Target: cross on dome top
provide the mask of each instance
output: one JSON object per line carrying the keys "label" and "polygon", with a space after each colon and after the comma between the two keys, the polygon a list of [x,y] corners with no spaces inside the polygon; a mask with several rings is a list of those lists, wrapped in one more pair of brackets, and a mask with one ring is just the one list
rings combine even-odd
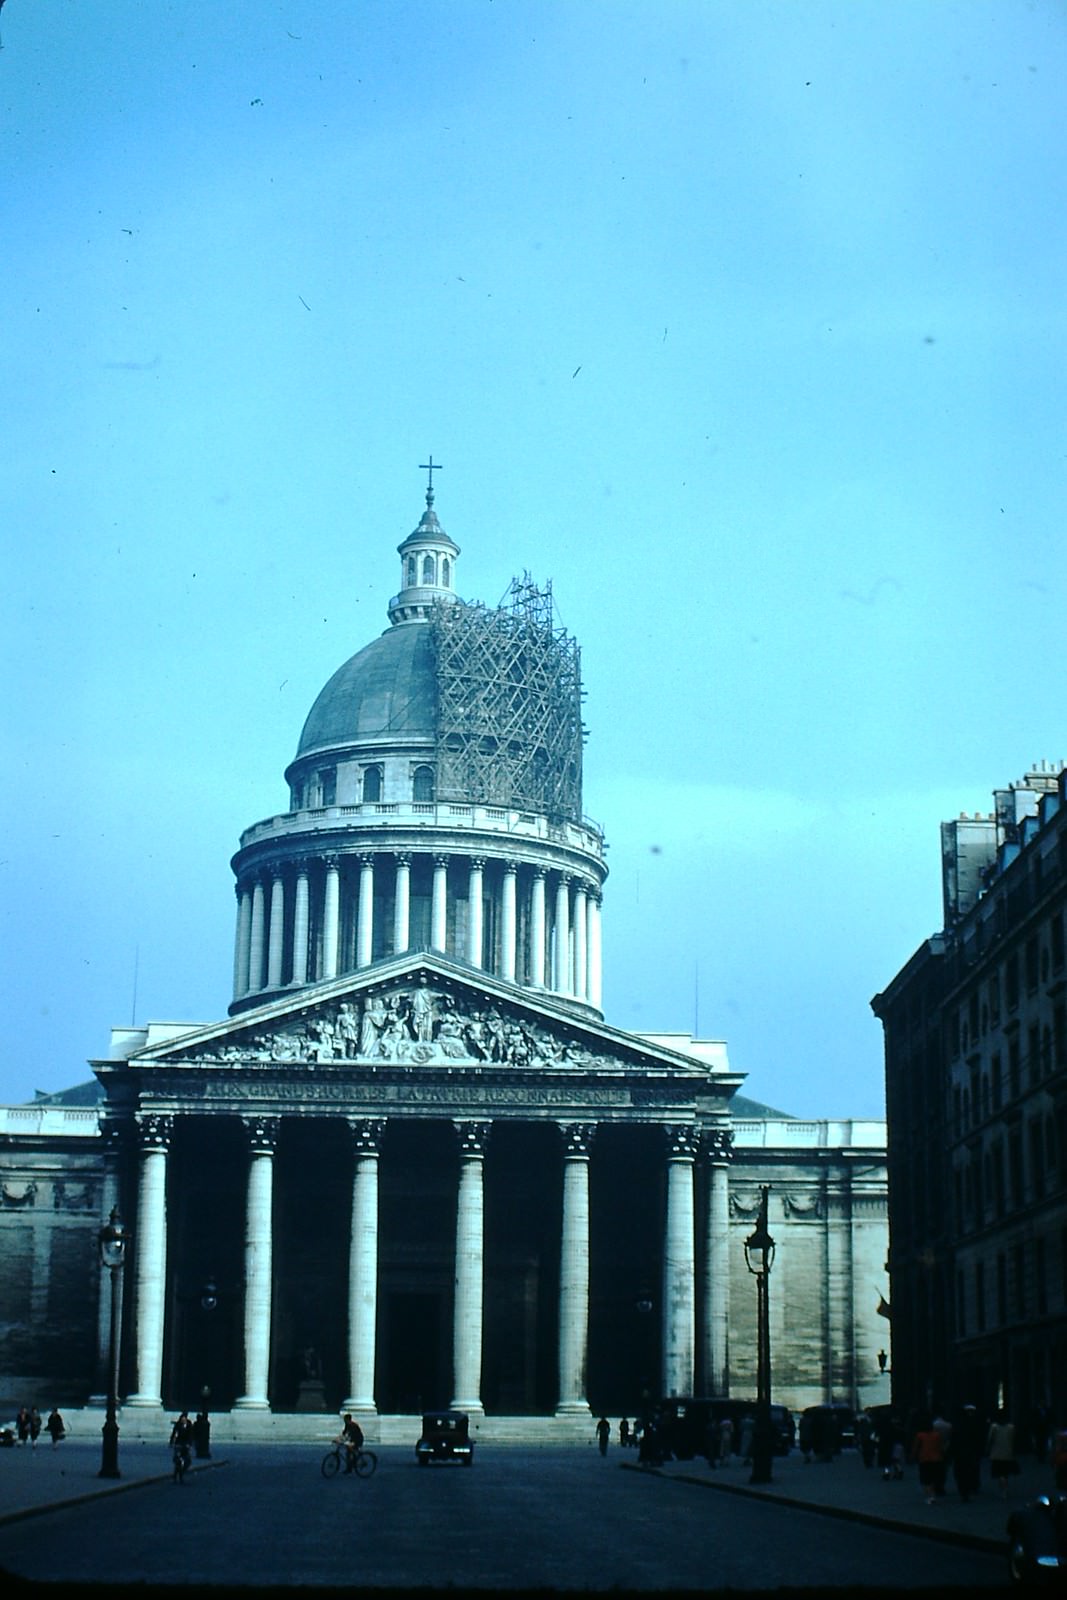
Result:
{"label": "cross on dome top", "polygon": [[433,472],[443,470],[442,464],[433,462],[432,452],[429,457],[428,463],[424,464],[420,464],[420,470],[426,470],[428,473],[428,484],[426,493],[427,497],[427,506],[432,507],[434,497],[433,486]]}

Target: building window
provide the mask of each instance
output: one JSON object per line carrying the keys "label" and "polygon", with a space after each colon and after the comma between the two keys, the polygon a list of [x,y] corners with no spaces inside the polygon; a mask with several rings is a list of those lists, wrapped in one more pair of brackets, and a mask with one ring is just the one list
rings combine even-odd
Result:
{"label": "building window", "polygon": [[1021,1133],[1018,1127],[1013,1127],[1009,1135],[1009,1178],[1011,1205],[1014,1211],[1022,1207],[1023,1200],[1023,1173]]}
{"label": "building window", "polygon": [[1035,1276],[1035,1288],[1038,1313],[1044,1315],[1048,1309],[1045,1239],[1039,1236],[1035,1241],[1034,1250]]}
{"label": "building window", "polygon": [[362,781],[362,802],[367,803],[380,803],[382,796],[382,769],[378,766],[371,766],[364,769]]}
{"label": "building window", "polygon": [[325,806],[333,806],[336,802],[336,767],[331,767],[320,770],[319,777],[320,805]]}
{"label": "building window", "polygon": [[406,558],[405,570],[406,574],[405,579],[405,583],[407,587],[414,587],[417,582],[417,560],[415,556],[411,555]]}
{"label": "building window", "polygon": [[292,784],[291,795],[291,810],[296,811],[302,809],[304,801],[304,784],[301,782]]}
{"label": "building window", "polygon": [[975,1268],[975,1284],[976,1318],[978,1332],[984,1332],[986,1325],[984,1263],[978,1262]]}
{"label": "building window", "polygon": [[1042,1126],[1040,1117],[1033,1117],[1029,1123],[1030,1165],[1030,1181],[1031,1191],[1034,1196],[1040,1196],[1044,1190],[1044,1143],[1042,1135]]}
{"label": "building window", "polygon": [[993,1160],[993,1187],[994,1203],[997,1217],[1002,1218],[1006,1211],[1006,1200],[1004,1154],[1003,1141],[999,1141],[994,1149]]}
{"label": "building window", "polygon": [[417,803],[432,803],[434,799],[434,769],[426,764],[416,768],[413,775],[413,800]]}
{"label": "building window", "polygon": [[1024,1248],[1021,1243],[1017,1243],[1013,1250],[1013,1268],[1015,1299],[1015,1315],[1020,1318],[1025,1316],[1026,1308],[1025,1260]]}
{"label": "building window", "polygon": [[990,977],[989,990],[989,1005],[991,1019],[994,1025],[998,1024],[1000,1019],[1000,991],[999,974],[995,973]]}
{"label": "building window", "polygon": [[1025,977],[1027,990],[1031,992],[1037,988],[1039,979],[1038,966],[1038,941],[1036,936],[1032,936],[1026,941],[1025,952]]}
{"label": "building window", "polygon": [[1009,1043],[1009,1094],[1012,1099],[1018,1098],[1021,1093],[1021,1063],[1019,1042],[1017,1037],[1013,1037]]}
{"label": "building window", "polygon": [[1002,1063],[1000,1054],[996,1053],[992,1058],[991,1065],[991,1078],[992,1100],[993,1110],[1001,1109],[1003,1098]]}
{"label": "building window", "polygon": [[446,588],[450,586],[450,561],[445,555],[441,560],[441,568],[440,581],[442,586]]}
{"label": "building window", "polygon": [[423,559],[422,570],[422,581],[424,586],[435,585],[435,568],[434,559],[432,555],[427,554]]}
{"label": "building window", "polygon": [[1051,925],[1051,947],[1053,968],[1058,970],[1063,968],[1065,959],[1064,916],[1062,911],[1052,918]]}
{"label": "building window", "polygon": [[1028,1082],[1031,1089],[1038,1083],[1040,1075],[1040,1031],[1038,1025],[1033,1025],[1028,1028],[1027,1044],[1028,1062]]}
{"label": "building window", "polygon": [[1006,962],[1005,971],[1006,1002],[1009,1010],[1017,1009],[1019,1001],[1019,974],[1017,953],[1013,952]]}

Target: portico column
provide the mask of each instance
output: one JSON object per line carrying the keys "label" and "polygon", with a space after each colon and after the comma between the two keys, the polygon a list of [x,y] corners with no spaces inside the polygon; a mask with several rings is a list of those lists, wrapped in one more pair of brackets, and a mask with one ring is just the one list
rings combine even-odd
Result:
{"label": "portico column", "polygon": [[252,909],[252,896],[247,884],[235,886],[238,904],[235,944],[234,977],[234,999],[242,998],[248,991]]}
{"label": "portico column", "polygon": [[694,1294],[695,1272],[694,1165],[697,1143],[695,1132],[690,1125],[667,1128],[669,1151],[667,1171],[667,1210],[664,1261],[663,1330],[663,1391],[665,1396],[693,1394],[694,1376],[695,1315]]}
{"label": "portico column", "polygon": [[599,891],[594,891],[587,900],[588,916],[588,936],[587,941],[588,975],[587,998],[590,1004],[602,1010],[602,953],[601,930],[601,899]]}
{"label": "portico column", "polygon": [[546,911],[545,892],[546,868],[535,868],[531,891],[530,924],[530,981],[533,986],[543,988],[545,984],[545,946]]}
{"label": "portico column", "polygon": [[394,923],[394,954],[405,953],[409,947],[410,909],[410,872],[411,856],[407,854],[396,854],[395,861]]}
{"label": "portico column", "polygon": [[372,853],[364,853],[359,856],[360,866],[359,894],[357,918],[357,967],[362,968],[371,964],[373,949],[374,882],[374,858]]}
{"label": "portico column", "polygon": [[484,1412],[480,1396],[484,1278],[484,1219],[483,1158],[491,1124],[485,1122],[456,1121],[455,1125],[461,1146],[456,1228],[453,1350],[454,1391],[453,1408],[480,1415]]}
{"label": "portico column", "polygon": [[555,937],[556,941],[555,956],[554,987],[557,993],[567,994],[571,992],[569,969],[570,963],[569,874],[560,873],[556,893]]}
{"label": "portico column", "polygon": [[562,1126],[564,1144],[559,1319],[559,1398],[557,1414],[589,1414],[586,1381],[589,1306],[590,1246],[589,1225],[589,1152],[596,1129],[594,1124],[574,1124]]}
{"label": "portico column", "polygon": [[235,1402],[235,1409],[269,1410],[268,1383],[271,1324],[273,1177],[273,1157],[279,1126],[278,1117],[242,1117],[249,1136],[250,1156],[247,1189],[245,1243],[244,1354],[244,1392]]}
{"label": "portico column", "polygon": [[468,959],[473,966],[481,968],[483,962],[483,877],[484,859],[475,857],[470,862],[468,897]]}
{"label": "portico column", "polygon": [[339,862],[337,857],[328,857],[326,861],[323,919],[323,978],[327,980],[337,977],[340,915],[340,883]]}
{"label": "portico column", "polygon": [[587,930],[586,889],[584,884],[580,879],[576,886],[574,901],[573,926],[573,992],[578,999],[585,999],[587,991],[587,947],[586,936]]}
{"label": "portico column", "polygon": [[167,1232],[166,1193],[167,1153],[173,1129],[172,1116],[143,1113],[136,1118],[140,1147],[137,1215],[134,1227],[135,1253],[135,1370],[136,1392],[125,1401],[129,1407],[162,1407],[161,1382],[164,1327]]}
{"label": "portico column", "polygon": [[310,897],[308,867],[305,859],[297,862],[297,874],[295,890],[292,960],[292,982],[297,985],[304,985],[307,980],[310,915]]}
{"label": "portico column", "polygon": [[274,989],[281,986],[284,948],[283,940],[284,924],[284,883],[280,869],[272,875],[269,930],[267,988]]}
{"label": "portico column", "polygon": [[257,992],[264,987],[265,898],[262,880],[257,878],[253,886],[249,951],[249,969],[248,992]]}
{"label": "portico column", "polygon": [[708,1166],[703,1333],[704,1381],[702,1391],[710,1396],[726,1396],[729,1389],[728,1358],[728,1333],[730,1306],[728,1179],[733,1137],[728,1129],[716,1128],[706,1134],[705,1145]]}
{"label": "portico column", "polygon": [[431,944],[434,949],[445,951],[447,943],[447,881],[448,855],[434,855],[431,908]]}
{"label": "portico column", "polygon": [[516,974],[516,902],[517,862],[507,861],[504,865],[501,906],[502,917],[501,940],[501,976],[508,981],[514,981]]}
{"label": "portico column", "polygon": [[376,1415],[375,1385],[378,1258],[378,1164],[385,1119],[368,1118],[350,1122],[355,1154],[351,1215],[348,1291],[348,1359],[350,1394],[342,1403],[342,1410]]}
{"label": "portico column", "polygon": [[[103,1178],[99,1214],[101,1226],[107,1221],[113,1209],[120,1206],[119,1169],[122,1136],[114,1118],[104,1113],[99,1124],[103,1155]],[[97,1348],[94,1384],[95,1391],[89,1398],[89,1406],[106,1407],[110,1376],[110,1330],[111,1318],[110,1295],[104,1290],[103,1281],[107,1274],[101,1274],[97,1321]]]}

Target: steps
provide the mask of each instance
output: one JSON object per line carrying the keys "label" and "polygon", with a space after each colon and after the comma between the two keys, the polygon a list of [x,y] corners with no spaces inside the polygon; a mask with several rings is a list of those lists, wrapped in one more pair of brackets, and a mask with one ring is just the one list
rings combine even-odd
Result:
{"label": "steps", "polygon": [[[211,1414],[212,1443],[304,1443],[327,1444],[340,1432],[341,1416],[333,1413],[273,1413],[267,1410],[222,1412]],[[596,1445],[593,1416],[552,1416],[470,1417],[471,1436],[479,1443],[524,1446]],[[421,1431],[421,1415],[396,1415],[367,1416],[360,1413],[358,1418],[368,1445],[407,1445],[413,1450]],[[167,1440],[176,1411],[150,1407],[120,1408],[117,1417],[122,1440],[155,1442]],[[105,1415],[103,1408],[86,1407],[78,1410],[64,1408],[69,1430],[82,1438],[101,1431]]]}

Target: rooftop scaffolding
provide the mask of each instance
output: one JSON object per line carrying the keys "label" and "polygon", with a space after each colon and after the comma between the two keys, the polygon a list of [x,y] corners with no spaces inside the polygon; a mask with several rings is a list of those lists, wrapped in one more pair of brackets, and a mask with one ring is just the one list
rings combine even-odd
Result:
{"label": "rooftop scaffolding", "polygon": [[512,582],[500,606],[494,609],[477,603],[434,607],[432,635],[436,666],[436,794],[442,801],[481,803],[544,814],[553,819],[581,821],[581,771],[583,738],[579,646],[555,623],[551,584],[540,589],[526,572]]}

